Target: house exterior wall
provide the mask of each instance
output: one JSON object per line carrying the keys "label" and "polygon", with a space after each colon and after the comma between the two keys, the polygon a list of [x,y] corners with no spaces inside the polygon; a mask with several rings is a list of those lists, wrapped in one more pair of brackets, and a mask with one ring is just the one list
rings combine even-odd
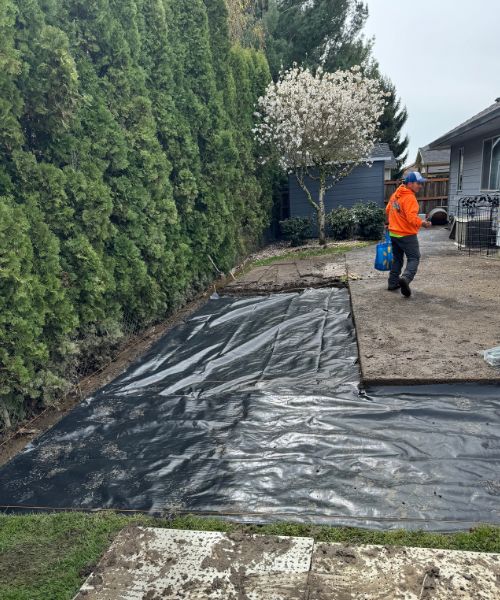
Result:
{"label": "house exterior wall", "polygon": [[[458,201],[462,196],[476,195],[481,193],[482,162],[483,158],[483,141],[488,138],[500,135],[500,129],[496,129],[487,134],[473,138],[461,144],[452,145],[451,149],[450,168],[449,209],[449,216],[457,215]],[[462,190],[458,190],[459,151],[461,147],[464,149],[464,160],[462,184]]]}
{"label": "house exterior wall", "polygon": [[[374,202],[383,208],[384,204],[384,161],[378,161],[373,163],[371,167],[364,165],[356,167],[351,174],[339,182],[325,194],[325,208],[327,213],[340,205],[349,208],[360,202]],[[292,174],[289,178],[290,217],[306,217],[315,215],[315,211],[309,203],[305,194],[297,182],[296,177]],[[319,182],[309,178],[307,185],[316,201],[319,190]]]}
{"label": "house exterior wall", "polygon": [[441,177],[445,177],[449,175],[449,171],[450,167],[449,163],[447,164],[439,165],[435,164],[426,166],[425,171],[428,176]]}

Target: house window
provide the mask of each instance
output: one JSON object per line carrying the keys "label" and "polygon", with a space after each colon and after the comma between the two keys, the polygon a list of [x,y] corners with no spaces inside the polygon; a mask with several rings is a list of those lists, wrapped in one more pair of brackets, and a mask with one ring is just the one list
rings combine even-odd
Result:
{"label": "house window", "polygon": [[482,190],[500,190],[500,136],[483,141],[483,161],[481,187]]}
{"label": "house window", "polygon": [[460,149],[459,147],[458,168],[458,191],[462,191],[463,187],[463,177],[464,155],[464,149],[462,146]]}

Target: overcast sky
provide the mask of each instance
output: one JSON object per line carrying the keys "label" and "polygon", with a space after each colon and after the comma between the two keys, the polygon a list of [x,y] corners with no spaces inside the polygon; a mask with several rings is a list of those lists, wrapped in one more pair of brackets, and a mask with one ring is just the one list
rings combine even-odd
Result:
{"label": "overcast sky", "polygon": [[390,77],[409,113],[406,131],[410,138],[409,162],[414,161],[418,148],[427,144],[493,103],[500,93],[500,0],[476,0],[468,3],[463,0],[365,0],[370,13],[365,30],[366,37],[375,36],[374,54],[384,74]]}

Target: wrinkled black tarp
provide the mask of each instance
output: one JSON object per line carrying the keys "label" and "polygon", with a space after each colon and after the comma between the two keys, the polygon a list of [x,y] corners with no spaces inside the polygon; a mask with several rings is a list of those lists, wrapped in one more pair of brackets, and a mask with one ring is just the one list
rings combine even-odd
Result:
{"label": "wrinkled black tarp", "polygon": [[459,385],[382,388],[360,392],[356,343],[346,290],[323,289],[268,297],[211,299],[196,315],[167,335],[125,373],[78,407],[0,472],[0,505],[22,507],[141,510],[160,513],[182,511],[223,514],[247,521],[295,520],[386,528],[405,527],[439,530],[463,529],[477,522],[500,523],[500,387]]}

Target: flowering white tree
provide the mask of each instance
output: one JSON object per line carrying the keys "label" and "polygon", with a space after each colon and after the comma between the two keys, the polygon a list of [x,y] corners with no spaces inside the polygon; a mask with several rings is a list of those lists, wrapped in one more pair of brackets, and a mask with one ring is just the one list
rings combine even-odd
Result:
{"label": "flowering white tree", "polygon": [[[367,161],[374,144],[380,117],[385,107],[385,96],[378,81],[364,77],[359,67],[333,73],[324,72],[320,67],[313,75],[308,69],[296,66],[280,75],[278,82],[269,85],[264,96],[258,99],[257,124],[253,131],[257,140],[269,155],[276,154],[280,164],[288,173],[295,173],[297,180],[317,214],[320,244],[325,245],[325,192],[361,163]],[[319,195],[314,199],[308,184],[312,179],[319,182]]]}

